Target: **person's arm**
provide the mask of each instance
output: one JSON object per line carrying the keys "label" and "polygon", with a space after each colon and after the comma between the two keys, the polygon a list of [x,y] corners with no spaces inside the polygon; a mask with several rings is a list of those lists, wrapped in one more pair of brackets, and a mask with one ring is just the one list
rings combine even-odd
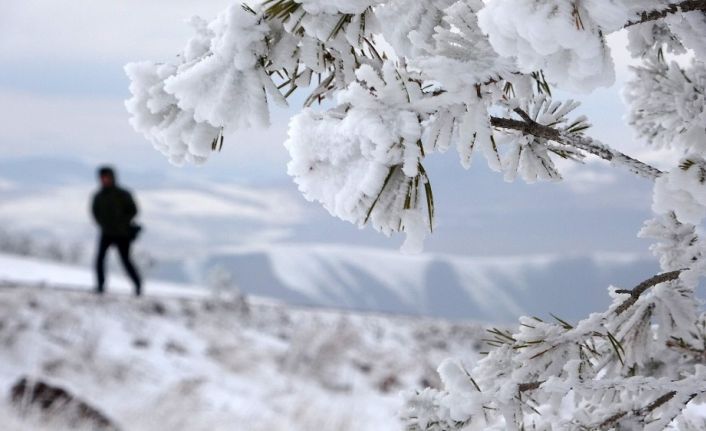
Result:
{"label": "person's arm", "polygon": [[132,196],[130,192],[125,192],[126,200],[126,213],[129,219],[131,220],[136,217],[138,213],[138,209],[135,201]]}
{"label": "person's arm", "polygon": [[99,218],[97,198],[97,195],[94,195],[92,201],[91,210],[93,217],[94,221],[98,224],[100,224]]}

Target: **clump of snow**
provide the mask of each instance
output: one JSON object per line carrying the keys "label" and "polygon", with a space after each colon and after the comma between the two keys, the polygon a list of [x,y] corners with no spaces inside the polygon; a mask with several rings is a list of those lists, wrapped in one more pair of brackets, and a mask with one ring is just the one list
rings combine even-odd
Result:
{"label": "clump of snow", "polygon": [[679,222],[673,213],[667,213],[646,221],[643,227],[639,233],[639,237],[657,240],[650,248],[655,255],[659,257],[660,261],[660,266],[665,270],[678,270],[690,267],[699,257],[700,248],[696,231],[695,226],[691,224]]}
{"label": "clump of snow", "polygon": [[627,83],[624,94],[626,100],[630,105],[629,121],[635,128],[638,134],[650,143],[658,146],[702,153],[706,148],[706,67],[703,62],[694,60],[686,70],[674,61],[670,64],[649,58],[642,66],[632,68],[636,76]]}
{"label": "clump of snow", "polygon": [[[491,44],[497,53],[506,57],[515,58],[517,66],[521,72],[528,73],[543,70],[549,80],[556,83],[559,87],[574,91],[587,92],[598,87],[607,87],[614,83],[614,69],[610,51],[601,35],[601,29],[596,19],[605,24],[620,21],[600,14],[597,19],[584,6],[578,7],[576,3],[563,0],[556,0],[539,2],[534,0],[495,0],[486,4],[478,13],[478,21],[481,28],[488,36]],[[612,11],[611,15],[615,13],[616,2],[608,2]],[[601,2],[601,6],[593,9],[603,10],[605,2]],[[623,8],[616,8],[622,12]]]}
{"label": "clump of snow", "polygon": [[265,39],[270,29],[261,16],[248,12],[238,5],[233,5],[220,15],[208,26],[207,31],[211,37],[208,55],[204,55],[180,66],[174,75],[165,80],[164,90],[176,97],[180,108],[194,113],[194,121],[206,122],[216,127],[227,127],[231,125],[237,127],[264,126],[268,125],[268,110],[263,88],[271,89],[272,83],[260,63],[267,50]]}
{"label": "clump of snow", "polygon": [[151,141],[154,146],[168,158],[170,162],[180,165],[186,162],[203,163],[211,150],[211,143],[219,133],[219,129],[208,123],[195,121],[193,112],[179,108],[175,97],[164,90],[164,80],[175,73],[177,69],[175,65],[141,62],[128,64],[124,69],[131,81],[130,90],[133,95],[126,103],[127,110],[132,116],[130,120],[131,125]]}
{"label": "clump of snow", "polygon": [[[487,39],[478,26],[477,11],[483,6],[480,0],[468,1],[457,1],[443,11],[443,22],[436,26],[430,40],[417,41],[416,45],[422,54],[412,60],[411,64],[423,70],[425,74],[442,83],[445,89],[460,96],[468,89],[479,83],[484,83],[502,76],[508,76],[513,69],[511,61],[501,57],[494,51]],[[472,93],[467,93],[467,97],[477,97]],[[417,40],[411,36],[415,33],[410,33],[410,39]]]}
{"label": "clump of snow", "polygon": [[455,2],[454,0],[435,0],[423,2],[415,0],[393,0],[385,2],[374,10],[381,23],[395,22],[395,25],[382,25],[380,29],[385,41],[391,45],[394,51],[399,56],[412,57],[426,51],[426,45],[433,43],[433,39],[436,29],[443,24],[443,10]]}
{"label": "clump of snow", "polygon": [[414,221],[406,230],[402,211],[422,212],[423,181],[420,181],[420,164],[423,157],[420,146],[421,130],[419,119],[410,102],[421,96],[418,84],[406,80],[393,63],[387,62],[380,75],[369,66],[361,66],[356,72],[359,82],[354,83],[338,95],[339,109],[319,113],[307,108],[291,119],[288,138],[285,145],[291,156],[288,171],[305,197],[310,200],[319,202],[333,215],[360,227],[369,221],[378,230],[388,235],[403,228],[408,235],[418,235],[424,232],[417,225],[418,216],[404,220]]}
{"label": "clump of snow", "polygon": [[695,155],[682,160],[679,167],[675,168],[671,171],[660,176],[655,182],[653,204],[653,210],[659,214],[674,212],[679,221],[694,225],[699,225],[706,215],[706,161]]}
{"label": "clump of snow", "polygon": [[662,49],[671,54],[681,54],[685,53],[685,49],[682,43],[664,22],[656,21],[652,21],[633,26],[628,29],[628,50],[633,57],[640,57],[652,55]]}
{"label": "clump of snow", "polygon": [[188,41],[177,63],[136,62],[126,65],[125,70],[130,80],[131,98],[126,102],[131,124],[174,164],[204,163],[213,150],[213,144],[222,134],[225,127],[265,126],[269,124],[268,97],[282,105],[286,103],[262,65],[262,58],[267,51],[266,37],[271,30],[261,16],[253,14],[239,5],[232,5],[211,23],[193,17],[191,24],[197,34]]}
{"label": "clump of snow", "polygon": [[581,16],[586,13],[590,16],[590,19],[606,33],[620,30],[630,19],[637,16],[634,12],[639,12],[659,6],[659,0],[582,0],[579,2],[571,2],[582,9],[578,12]]}
{"label": "clump of snow", "polygon": [[340,13],[347,14],[359,14],[364,12],[365,10],[382,2],[382,0],[296,0],[303,8],[307,13],[316,14],[331,14],[331,15]]}
{"label": "clump of snow", "polygon": [[673,14],[665,17],[665,22],[673,33],[681,40],[684,46],[694,51],[695,56],[703,61],[706,60],[706,15],[700,11],[690,11],[692,12]]}

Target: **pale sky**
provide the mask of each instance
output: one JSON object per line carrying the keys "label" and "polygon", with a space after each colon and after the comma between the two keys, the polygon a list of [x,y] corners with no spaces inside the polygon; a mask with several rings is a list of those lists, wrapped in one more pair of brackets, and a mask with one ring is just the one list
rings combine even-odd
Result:
{"label": "pale sky", "polygon": [[[95,2],[72,0],[65,2],[13,0],[5,0],[0,25],[0,109],[4,125],[0,138],[4,156],[61,154],[81,157],[90,161],[139,162],[151,168],[164,166],[164,158],[130,127],[123,102],[129,96],[128,85],[122,66],[130,61],[170,59],[177,53],[190,35],[191,29],[184,21],[194,14],[212,17],[229,3],[223,0],[193,1],[180,0],[174,1],[155,0],[148,2],[129,0]],[[214,168],[227,166],[261,174],[263,170],[281,173],[287,157],[281,145],[286,135],[287,113],[274,114],[274,126],[267,130],[244,130],[232,136],[220,157],[214,158]]]}

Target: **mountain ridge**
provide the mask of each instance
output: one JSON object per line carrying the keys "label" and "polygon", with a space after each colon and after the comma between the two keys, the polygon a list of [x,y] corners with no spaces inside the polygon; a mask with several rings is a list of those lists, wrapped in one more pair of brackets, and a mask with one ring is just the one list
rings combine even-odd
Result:
{"label": "mountain ridge", "polygon": [[397,252],[361,247],[320,244],[280,244],[257,247],[225,248],[190,263],[196,270],[191,276],[204,278],[208,268],[220,267],[229,271],[235,283],[243,292],[275,297],[290,303],[439,317],[460,320],[472,320],[496,322],[513,322],[522,314],[546,316],[551,312],[572,320],[605,307],[609,302],[607,289],[611,285],[630,287],[659,270],[651,256],[626,253],[602,253],[566,255],[551,254],[507,257],[481,257],[431,253],[409,256]]}

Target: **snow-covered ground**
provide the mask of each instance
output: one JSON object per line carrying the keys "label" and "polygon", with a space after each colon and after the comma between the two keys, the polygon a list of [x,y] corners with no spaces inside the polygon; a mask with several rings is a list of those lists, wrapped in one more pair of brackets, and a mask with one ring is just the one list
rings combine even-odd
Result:
{"label": "snow-covered ground", "polygon": [[[435,368],[446,357],[455,356],[471,362],[476,356],[484,334],[480,326],[425,319],[289,307],[261,301],[216,300],[205,295],[202,289],[153,282],[147,297],[137,299],[120,293],[100,297],[79,288],[91,286],[89,272],[29,259],[4,257],[0,263],[0,330],[0,414],[3,418],[3,430],[61,429],[61,421],[43,425],[34,417],[22,417],[7,400],[11,385],[25,375],[63,387],[104,413],[124,430],[366,430],[401,429],[396,413],[402,404],[398,393],[438,384]],[[130,286],[121,280],[112,285],[112,292],[127,293]],[[54,285],[79,289],[55,289]]]}
{"label": "snow-covered ground", "polygon": [[[237,287],[247,294],[295,304],[489,322],[514,323],[520,315],[548,316],[552,313],[574,320],[605,308],[610,300],[607,291],[609,285],[630,288],[657,271],[653,258],[630,253],[563,254],[483,257],[431,253],[420,255],[403,255],[398,252],[367,247],[324,244],[272,244],[263,246],[221,247],[187,259],[159,259],[156,267],[146,273],[146,291],[155,294],[192,290],[192,294],[203,294],[189,285],[209,284],[210,273],[215,269],[226,271]],[[55,286],[68,283],[75,286],[93,285],[93,276],[87,267],[79,268],[14,257],[0,253],[0,278],[14,279],[36,284],[48,282]],[[130,284],[121,277],[123,270],[117,264],[109,272],[109,290],[127,292]],[[56,272],[62,276],[51,278]]]}
{"label": "snow-covered ground", "polygon": [[[95,283],[94,274],[83,267],[76,266],[42,260],[38,258],[0,254],[0,283],[38,286],[50,286],[54,288],[90,290]],[[191,296],[202,297],[208,294],[207,290],[198,287],[181,284],[149,280],[149,290],[151,295],[168,296]],[[109,274],[108,287],[111,291],[118,293],[129,293],[132,289],[132,285],[124,276],[117,274]]]}

